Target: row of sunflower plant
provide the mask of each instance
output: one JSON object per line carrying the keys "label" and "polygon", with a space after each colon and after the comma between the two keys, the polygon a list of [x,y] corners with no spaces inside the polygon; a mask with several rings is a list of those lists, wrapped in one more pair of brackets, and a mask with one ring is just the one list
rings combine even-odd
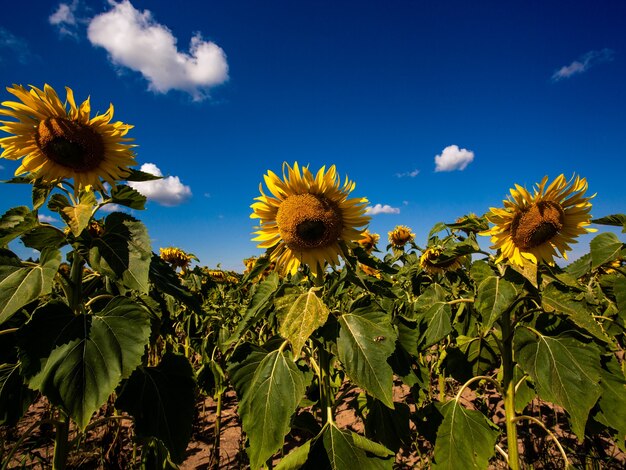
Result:
{"label": "row of sunflower plant", "polygon": [[[349,197],[356,185],[346,178],[342,184],[335,166],[313,173],[306,167],[284,164],[282,178],[270,170],[263,178],[267,187],[250,207],[258,225],[255,241],[268,253],[250,262],[244,275],[191,266],[196,257],[171,247],[153,254],[145,225],[125,212],[101,213],[108,203],[143,210],[146,199],[123,181],[144,181],[153,177],[131,168],[135,161],[127,123],[112,122],[113,108],[90,119],[89,99],[77,107],[70,88],[64,104],[51,87],[25,89],[18,85],[7,89],[22,102],[4,101],[0,114],[14,119],[3,122],[2,157],[22,161],[12,182],[32,185],[32,205],[10,209],[0,219],[0,422],[14,424],[39,392],[55,407],[48,421],[56,427],[54,468],[64,468],[71,445],[70,420],[79,436],[107,422],[131,419],[144,464],[156,458],[173,465],[183,461],[190,436],[198,387],[217,401],[214,453],[218,464],[222,398],[228,387],[234,386],[251,469],[270,465],[280,456],[277,468],[391,468],[397,456],[410,450],[418,435],[432,442],[433,450],[421,463],[441,468],[486,467],[500,458],[515,470],[524,462],[518,430],[533,425],[550,436],[565,466],[574,463],[561,441],[529,404],[537,399],[564,408],[572,431],[580,441],[605,434],[624,451],[626,408],[623,352],[626,291],[623,244],[613,232],[595,236],[589,253],[563,269],[554,265],[554,256],[566,254],[576,237],[591,230],[591,204],[584,178],[543,180],[530,192],[517,185],[502,208],[492,208],[484,218],[472,215],[433,228],[424,247],[417,246],[410,227],[396,226],[383,253],[377,249],[380,237],[367,231],[366,199]],[[359,434],[338,424],[338,409],[351,408],[364,425]],[[22,260],[8,248],[16,239],[41,253],[39,261]],[[65,222],[64,231],[38,220],[38,209],[45,205]],[[616,214],[592,222],[626,227],[626,216]],[[489,405],[487,392],[498,397],[504,408],[503,419]],[[493,253],[482,251],[476,239],[481,235],[491,236]],[[411,389],[410,399],[395,399],[394,386]],[[288,434],[299,444],[284,456],[283,450]]]}

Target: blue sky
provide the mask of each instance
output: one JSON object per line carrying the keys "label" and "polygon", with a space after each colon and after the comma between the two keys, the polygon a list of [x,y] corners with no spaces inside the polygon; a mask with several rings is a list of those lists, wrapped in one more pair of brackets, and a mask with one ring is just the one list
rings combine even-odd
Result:
{"label": "blue sky", "polygon": [[[514,182],[530,187],[544,176],[580,174],[588,179],[590,192],[595,194],[593,216],[626,212],[624,186],[626,168],[626,2],[620,0],[479,2],[398,0],[382,1],[167,1],[31,0],[27,9],[16,2],[4,2],[0,24],[0,101],[13,99],[3,88],[12,84],[52,85],[64,97],[63,86],[72,87],[78,102],[91,95],[92,111],[104,112],[111,101],[115,107],[115,119],[133,124],[138,164],[167,176],[157,188],[143,188],[149,197],[148,210],[133,213],[148,226],[154,249],[172,245],[196,254],[203,265],[242,270],[242,258],[262,253],[250,240],[254,227],[249,207],[268,168],[279,173],[283,161],[309,164],[312,171],[331,163],[357,183],[353,196],[367,196],[374,211],[370,229],[381,234],[383,248],[387,232],[400,223],[412,227],[421,245],[434,222],[450,222],[471,211],[482,215],[491,206],[499,206]],[[31,201],[26,188],[0,184],[0,211]],[[0,159],[0,179],[10,179],[18,163]],[[573,251],[573,257],[587,251],[588,236]]]}

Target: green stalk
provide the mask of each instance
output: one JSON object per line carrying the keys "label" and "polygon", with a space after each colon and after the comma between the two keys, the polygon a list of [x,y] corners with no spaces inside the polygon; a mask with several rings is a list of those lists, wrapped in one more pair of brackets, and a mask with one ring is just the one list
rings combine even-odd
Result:
{"label": "green stalk", "polygon": [[213,452],[215,460],[215,468],[219,468],[220,464],[220,445],[221,423],[222,403],[223,397],[223,393],[220,391],[217,396],[217,404],[215,422],[215,433],[214,450]]}
{"label": "green stalk", "polygon": [[320,394],[320,406],[322,413],[322,421],[323,425],[333,421],[332,408],[333,404],[332,395],[332,391],[330,383],[330,358],[329,353],[325,350],[323,342],[318,348],[319,366],[320,372],[319,376]]}
{"label": "green stalk", "polygon": [[59,418],[56,427],[53,461],[53,470],[65,470],[67,461],[67,457],[69,449],[68,441],[69,433],[69,419],[63,411],[59,411]]}
{"label": "green stalk", "polygon": [[515,391],[514,370],[512,335],[511,312],[508,310],[503,314],[501,323],[502,329],[502,341],[501,345],[503,376],[503,384],[505,416],[509,462],[509,467],[513,470],[519,470],[519,457],[517,433],[515,418],[516,418],[515,405]]}
{"label": "green stalk", "polygon": [[82,283],[83,261],[82,256],[75,250],[73,253],[72,265],[70,274],[71,286],[71,296],[68,300],[71,308],[74,312],[76,314],[80,313],[82,305]]}

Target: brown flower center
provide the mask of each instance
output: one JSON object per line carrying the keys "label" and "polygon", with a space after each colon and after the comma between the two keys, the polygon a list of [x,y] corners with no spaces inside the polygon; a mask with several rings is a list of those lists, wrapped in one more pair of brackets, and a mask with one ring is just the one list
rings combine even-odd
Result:
{"label": "brown flower center", "polygon": [[40,122],[35,135],[35,142],[45,156],[59,165],[70,168],[79,172],[86,172],[97,168],[104,158],[104,144],[100,135],[89,126],[66,119],[60,118],[49,118]]}
{"label": "brown flower center", "polygon": [[535,248],[549,241],[560,232],[563,226],[564,218],[564,212],[559,203],[552,201],[542,201],[530,206],[527,210],[518,212],[513,219],[511,227],[511,232],[513,241],[518,248],[525,249],[530,249]]}
{"label": "brown flower center", "polygon": [[336,204],[322,196],[307,194],[289,196],[280,206],[277,213],[276,219],[281,237],[290,249],[303,250],[326,247],[336,242],[340,236],[343,227],[341,214],[337,208]]}

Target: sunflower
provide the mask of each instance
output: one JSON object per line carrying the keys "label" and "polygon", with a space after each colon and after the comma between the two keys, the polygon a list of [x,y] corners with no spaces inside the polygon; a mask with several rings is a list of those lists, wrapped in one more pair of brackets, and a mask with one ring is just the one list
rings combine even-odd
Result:
{"label": "sunflower", "polygon": [[461,267],[462,263],[466,260],[464,256],[448,258],[450,257],[442,257],[443,250],[439,247],[430,247],[425,250],[421,256],[419,262],[422,269],[428,273],[431,274],[443,273],[456,270]]}
{"label": "sunflower", "polygon": [[342,186],[335,165],[328,168],[322,167],[315,176],[305,167],[300,168],[296,162],[291,168],[287,163],[283,163],[283,179],[270,170],[263,178],[272,196],[264,194],[262,183],[259,187],[261,194],[251,206],[253,213],[249,216],[260,220],[254,241],[260,242],[257,247],[266,249],[273,248],[270,257],[276,263],[278,272],[295,274],[301,264],[308,265],[315,276],[319,276],[323,271],[326,264],[339,265],[340,242],[360,239],[364,231],[358,228],[367,224],[370,218],[364,215],[367,198],[347,198],[356,185],[346,178]]}
{"label": "sunflower", "polygon": [[402,225],[397,225],[392,231],[388,232],[388,238],[390,243],[394,249],[399,249],[404,247],[408,243],[414,241],[415,235],[409,227]]}
{"label": "sunflower", "polygon": [[488,221],[496,225],[480,234],[491,236],[492,248],[501,250],[497,262],[506,259],[519,266],[529,262],[537,265],[541,260],[552,265],[554,256],[559,256],[558,251],[563,258],[567,259],[566,252],[571,249],[569,244],[576,242],[575,238],[579,235],[595,231],[586,227],[591,221],[590,211],[592,206],[589,200],[595,196],[585,197],[584,194],[588,186],[585,178],[573,177],[568,182],[561,173],[547,188],[548,176],[544,177],[534,190],[533,194],[518,185],[511,189],[503,208],[490,208],[490,212],[486,214]]}
{"label": "sunflower", "polygon": [[205,273],[216,283],[227,283],[232,284],[238,282],[238,278],[229,273],[218,269],[214,270],[208,269],[204,269]]}
{"label": "sunflower", "polygon": [[190,264],[193,259],[197,259],[193,254],[189,254],[178,248],[174,247],[169,247],[167,248],[160,248],[160,257],[165,261],[175,268],[182,268],[182,270],[186,270]]}
{"label": "sunflower", "polygon": [[367,275],[375,277],[382,280],[382,276],[379,270],[376,269],[361,263],[358,263],[359,268]]}
{"label": "sunflower", "polygon": [[72,89],[66,87],[66,104],[61,102],[55,90],[46,84],[43,91],[33,86],[28,90],[22,86],[16,85],[6,89],[22,102],[4,101],[0,110],[0,115],[17,119],[17,121],[0,121],[0,130],[14,135],[0,139],[0,146],[3,150],[1,157],[12,160],[23,159],[15,174],[32,173],[46,182],[53,182],[73,177],[76,189],[91,185],[102,191],[102,179],[112,185],[117,181],[129,175],[128,168],[136,163],[132,149],[133,145],[125,144],[133,139],[124,137],[133,126],[119,122],[111,122],[113,115],[113,105],[103,114],[90,118],[90,102],[88,97],[79,107],[75,102]]}
{"label": "sunflower", "polygon": [[357,242],[367,253],[371,253],[376,246],[380,239],[380,235],[371,233],[370,234],[369,230],[365,230],[362,235],[362,236]]}

